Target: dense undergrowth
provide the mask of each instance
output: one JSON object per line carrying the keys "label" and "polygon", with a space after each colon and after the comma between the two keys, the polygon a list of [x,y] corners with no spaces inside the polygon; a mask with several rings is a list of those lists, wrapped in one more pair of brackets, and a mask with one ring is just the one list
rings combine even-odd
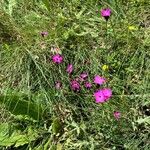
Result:
{"label": "dense undergrowth", "polygon": [[[106,150],[150,150],[149,134],[150,116],[149,110],[150,102],[150,40],[149,36],[150,32],[150,4],[149,0],[112,0],[102,1],[90,0],[86,1],[72,0],[59,0],[55,1],[47,0],[2,0],[0,3],[0,39],[1,61],[1,72],[0,76],[1,84],[0,107],[0,149],[5,150],[29,150]],[[93,93],[98,87],[92,82],[95,75],[103,76],[108,81],[101,87],[108,87],[112,89],[112,96],[108,102],[100,104],[95,103]],[[80,92],[74,92],[70,87],[70,79],[74,79],[84,72],[88,72],[88,81],[94,86],[90,90],[85,88],[82,83]],[[101,15],[100,10],[104,8],[110,8],[112,12],[111,16],[107,22]],[[63,57],[63,62],[60,64],[55,64],[51,59],[57,50]],[[67,64],[73,64],[73,72],[70,76],[66,71]],[[115,111],[119,111],[121,115],[118,120],[114,116]],[[54,87],[57,81],[61,82],[62,86],[58,88]],[[43,36],[40,34],[45,30],[48,34]]]}

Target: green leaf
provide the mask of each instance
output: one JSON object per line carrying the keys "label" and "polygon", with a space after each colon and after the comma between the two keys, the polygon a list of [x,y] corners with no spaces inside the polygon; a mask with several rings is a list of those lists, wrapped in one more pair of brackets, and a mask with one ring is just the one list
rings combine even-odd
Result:
{"label": "green leaf", "polygon": [[24,134],[19,130],[15,128],[11,125],[8,124],[8,123],[4,123],[0,125],[0,146],[6,146],[6,147],[14,145],[14,147],[18,147],[31,142],[32,141],[34,141],[38,136],[37,132],[30,127],[28,129],[26,134]]}
{"label": "green leaf", "polygon": [[57,150],[62,150],[62,144],[58,143],[57,146]]}
{"label": "green leaf", "polygon": [[12,114],[17,115],[26,115],[35,120],[40,121],[38,120],[42,119],[43,111],[41,105],[31,101],[32,100],[27,99],[26,101],[26,98],[22,96],[14,95],[5,95],[7,96],[1,95],[0,98],[0,103],[4,105],[6,109],[12,113]]}
{"label": "green leaf", "polygon": [[150,124],[150,117],[144,117],[146,118],[141,118],[137,120],[138,124],[146,123]]}
{"label": "green leaf", "polygon": [[62,129],[62,125],[60,120],[57,118],[53,120],[52,126],[52,130],[53,134],[59,134],[60,133]]}

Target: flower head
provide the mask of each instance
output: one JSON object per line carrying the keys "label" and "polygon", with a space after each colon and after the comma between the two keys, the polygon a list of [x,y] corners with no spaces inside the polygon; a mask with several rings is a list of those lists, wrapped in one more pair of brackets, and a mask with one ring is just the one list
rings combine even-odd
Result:
{"label": "flower head", "polygon": [[52,61],[57,64],[58,64],[62,63],[63,59],[63,57],[59,54],[54,55],[52,57]]}
{"label": "flower head", "polygon": [[84,86],[88,89],[90,89],[92,86],[93,85],[89,82],[85,82]]}
{"label": "flower head", "polygon": [[73,71],[73,66],[74,65],[70,64],[67,66],[66,72],[69,74],[71,74]]}
{"label": "flower head", "polygon": [[103,94],[105,98],[105,101],[107,101],[111,98],[112,94],[112,90],[109,88],[106,88],[102,89]]}
{"label": "flower head", "polygon": [[101,10],[101,14],[106,20],[107,22],[111,14],[111,10],[108,8],[104,9]]}
{"label": "flower head", "polygon": [[133,26],[128,26],[128,30],[134,31],[132,30],[137,30],[137,27],[132,25]]}
{"label": "flower head", "polygon": [[60,89],[62,85],[62,83],[58,81],[55,83],[55,85],[56,89]]}
{"label": "flower head", "polygon": [[72,80],[70,84],[71,85],[71,89],[74,91],[79,91],[80,89],[80,85],[76,80]]}
{"label": "flower head", "polygon": [[84,80],[88,77],[88,74],[85,72],[80,74],[80,78]]}
{"label": "flower head", "polygon": [[94,95],[96,102],[97,103],[104,103],[105,102],[105,98],[103,93],[102,90],[99,90],[95,92]]}
{"label": "flower head", "polygon": [[106,79],[102,77],[101,77],[98,75],[97,74],[94,78],[94,83],[100,85],[101,85],[106,82]]}
{"label": "flower head", "polygon": [[106,64],[102,66],[102,70],[104,71],[108,70],[109,66],[108,68],[108,64],[107,66]]}
{"label": "flower head", "polygon": [[48,35],[48,32],[46,31],[42,31],[41,33],[42,37],[44,37]]}
{"label": "flower head", "polygon": [[99,90],[94,93],[94,98],[95,96],[96,103],[103,103],[107,101],[111,98],[112,94],[112,90],[108,88],[104,88],[104,89]]}
{"label": "flower head", "polygon": [[117,111],[114,111],[113,116],[114,114],[115,119],[118,119],[116,120],[120,119],[121,115],[121,113]]}

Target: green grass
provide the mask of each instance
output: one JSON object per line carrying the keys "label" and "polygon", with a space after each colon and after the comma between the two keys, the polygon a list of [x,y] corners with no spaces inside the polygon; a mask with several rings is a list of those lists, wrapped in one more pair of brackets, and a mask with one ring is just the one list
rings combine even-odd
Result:
{"label": "green grass", "polygon": [[[17,1],[13,0],[0,2],[0,38],[1,60],[1,73],[0,77],[1,81],[0,112],[0,149],[35,150],[78,150],[146,150],[150,149],[149,134],[149,129],[150,119],[149,115],[150,81],[150,22],[149,18],[150,2],[147,0],[129,0],[125,2],[117,0],[97,1],[92,0],[86,1],[73,0],[69,1],[65,0],[49,1],[32,0],[34,1],[24,0]],[[113,96],[107,103],[101,104],[96,104],[92,93],[96,90],[95,86],[90,92],[83,87],[80,93],[76,93],[70,90],[69,82],[69,78],[66,72],[66,66],[70,63],[74,64],[74,71],[72,78],[76,77],[81,73],[85,71],[89,72],[89,79],[92,83],[94,75],[98,74],[107,78],[107,84],[103,86],[110,87],[113,91]],[[59,47],[64,58],[64,62],[59,65],[54,65],[51,60],[51,47]],[[107,7],[113,11],[106,28],[106,23],[99,13],[101,9]],[[61,90],[56,90],[54,83],[58,80],[62,81],[63,86]],[[121,118],[117,121],[113,115],[114,111],[121,111]],[[48,31],[48,36],[43,38],[40,34],[41,31]],[[106,64],[109,69],[104,71],[101,67]],[[136,30],[130,30],[129,26],[134,26]]]}

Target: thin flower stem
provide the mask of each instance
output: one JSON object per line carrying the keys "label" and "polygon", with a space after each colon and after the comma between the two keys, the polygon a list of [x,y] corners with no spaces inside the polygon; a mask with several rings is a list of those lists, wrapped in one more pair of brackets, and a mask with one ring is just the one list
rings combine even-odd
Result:
{"label": "thin flower stem", "polygon": [[105,44],[107,48],[107,46],[108,36],[107,38],[108,34],[107,32],[109,31],[107,30],[108,24],[106,20],[106,40]]}

